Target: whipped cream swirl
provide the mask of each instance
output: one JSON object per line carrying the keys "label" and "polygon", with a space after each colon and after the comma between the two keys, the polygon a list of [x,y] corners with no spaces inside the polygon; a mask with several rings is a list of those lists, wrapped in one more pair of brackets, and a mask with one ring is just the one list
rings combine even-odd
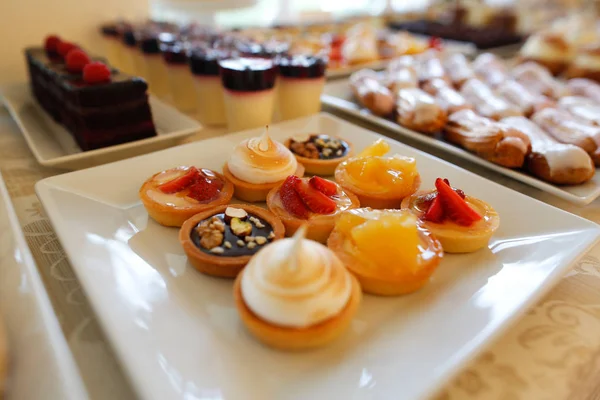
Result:
{"label": "whipped cream swirl", "polygon": [[276,241],[266,246],[253,257],[244,270],[241,283],[242,296],[246,304],[257,316],[275,325],[300,328],[312,326],[333,317],[341,312],[347,304],[351,295],[351,279],[349,273],[335,254],[325,246],[312,240],[304,239],[305,226],[292,237]]}
{"label": "whipped cream swirl", "polygon": [[289,149],[279,142],[271,140],[266,129],[264,134],[259,137],[244,140],[235,148],[231,157],[228,162],[227,166],[232,174],[239,179],[249,183],[258,184],[272,183],[280,181],[295,173],[297,168],[297,163],[296,159]]}

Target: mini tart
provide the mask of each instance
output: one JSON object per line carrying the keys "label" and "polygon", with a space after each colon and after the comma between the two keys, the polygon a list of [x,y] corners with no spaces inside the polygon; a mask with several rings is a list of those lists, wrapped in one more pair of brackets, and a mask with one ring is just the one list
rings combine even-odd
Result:
{"label": "mini tart", "polygon": [[[288,211],[283,204],[281,198],[280,193],[281,185],[271,190],[267,197],[267,205],[270,211],[279,217],[282,221],[286,229],[286,236],[291,236],[303,225],[307,225],[306,238],[322,243],[326,242],[335,224],[336,219],[340,213],[346,210],[360,207],[360,203],[357,197],[353,193],[345,191],[340,186],[336,184],[338,191],[336,195],[329,197],[336,202],[336,209],[333,213],[327,214],[321,214],[309,211],[308,218],[301,218]],[[310,178],[302,178],[307,181]]]}
{"label": "mini tart", "polygon": [[[284,143],[286,147],[290,149],[296,158],[305,168],[305,172],[314,175],[328,176],[333,175],[336,167],[351,156],[353,151],[353,147],[351,143],[341,138],[328,135],[313,134],[306,137],[293,137],[289,139]],[[329,147],[330,140],[335,143],[339,143],[339,147],[334,143],[335,148]],[[332,150],[330,155],[327,149]]]}
{"label": "mini tart", "polygon": [[[341,219],[339,219],[327,242],[329,248],[334,251],[347,268],[358,280],[364,292],[376,295],[387,296],[396,296],[410,293],[419,290],[427,283],[443,257],[443,250],[439,241],[413,217],[417,233],[417,256],[415,261],[416,269],[412,269],[400,263],[396,268],[390,268],[389,264],[400,262],[395,257],[382,251],[383,257],[387,257],[386,266],[377,268],[367,263],[372,259],[369,255],[362,254],[353,237],[341,229],[339,224]],[[388,242],[401,249],[407,244],[400,237],[392,236],[384,239],[379,239],[379,243]],[[376,210],[364,209],[352,210],[348,213],[404,213],[399,210]],[[373,238],[374,242],[378,238]]]}
{"label": "mini tart", "polygon": [[[469,206],[480,214],[483,218],[470,226],[462,226],[447,219],[440,223],[429,221],[422,221],[423,225],[440,241],[445,252],[450,253],[471,253],[487,246],[491,237],[498,228],[500,221],[499,216],[490,204],[476,198],[469,196],[465,196],[465,201]],[[424,215],[428,208],[428,204],[427,197],[437,192],[434,190],[430,191],[419,191],[402,202],[402,209],[407,209],[414,213],[420,218]]]}
{"label": "mini tart", "polygon": [[[269,192],[275,187],[282,184],[283,181],[273,182],[274,183],[254,184],[243,181],[233,176],[226,163],[223,169],[223,175],[233,183],[235,197],[240,200],[250,202],[260,202],[265,201]],[[302,164],[298,163],[295,175],[299,177],[304,177],[305,168]]]}
{"label": "mini tart", "polygon": [[[346,190],[355,194],[358,198],[362,207],[368,207],[378,209],[390,209],[399,208],[401,201],[418,190],[421,183],[421,179],[416,167],[415,159],[399,156],[383,157],[389,150],[389,146],[384,140],[380,139],[357,155],[339,164],[334,173],[336,182]],[[361,173],[361,180],[355,179],[350,172],[351,167]],[[356,168],[352,167],[354,163],[363,163]],[[378,184],[378,188],[373,187],[374,181]]]}
{"label": "mini tart", "polygon": [[[198,169],[205,175],[209,175],[222,182],[222,187],[215,198],[207,202],[201,202],[186,196],[189,194],[191,185],[184,188],[180,191],[173,193],[164,193],[157,187],[163,184],[172,181],[184,175],[186,171],[189,171],[190,167],[179,167],[160,172],[154,175],[144,182],[139,191],[139,196],[144,206],[150,217],[160,224],[166,226],[179,227],[190,217],[209,208],[224,204],[228,204],[233,196],[234,190],[233,184],[222,175],[214,171],[206,169]],[[168,177],[175,177],[169,181]]]}
{"label": "mini tart", "polygon": [[304,239],[305,228],[301,228],[293,238],[284,239],[268,246],[254,257],[248,265],[238,276],[234,284],[234,299],[240,318],[250,333],[267,346],[288,351],[305,350],[323,346],[333,341],[347,330],[358,309],[362,296],[360,284],[346,269],[337,256],[326,247],[313,241]]}
{"label": "mini tart", "polygon": [[[252,256],[268,243],[283,238],[286,230],[279,218],[263,208],[249,205],[236,204],[231,206],[223,205],[209,209],[195,215],[184,223],[180,229],[179,240],[191,264],[199,271],[208,275],[226,278],[235,278],[248,262]],[[203,221],[209,221],[216,216],[224,222],[227,207],[244,210],[248,215],[244,222],[252,223],[252,233],[245,236],[251,236],[255,238],[252,242],[245,237],[236,235],[231,228],[231,224],[226,223],[223,238],[220,244],[208,250],[195,242],[203,238],[196,229]],[[264,243],[256,245],[253,249],[249,249],[249,242],[257,243],[256,238],[260,234],[268,240]],[[250,218],[255,217],[264,224],[265,228],[259,228]],[[224,252],[214,252],[215,247],[220,247]],[[225,246],[226,240],[232,245],[229,249]],[[238,245],[238,240],[244,242],[243,246]],[[272,232],[271,236],[267,231]]]}

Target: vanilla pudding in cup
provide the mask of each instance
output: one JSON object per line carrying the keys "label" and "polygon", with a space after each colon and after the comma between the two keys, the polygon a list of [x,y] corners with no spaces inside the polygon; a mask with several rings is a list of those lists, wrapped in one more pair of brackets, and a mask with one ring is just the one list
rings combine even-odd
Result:
{"label": "vanilla pudding in cup", "polygon": [[105,50],[104,52],[109,61],[109,63],[115,67],[120,68],[121,66],[121,47],[119,30],[115,24],[108,24],[101,27],[101,32],[104,44]]}
{"label": "vanilla pudding in cup", "polygon": [[278,61],[279,69],[277,100],[278,112],[279,117],[284,120],[297,118],[314,114],[320,112],[321,104],[320,98],[325,84],[325,72],[327,64],[326,60],[322,57],[298,55],[281,56]]}
{"label": "vanilla pudding in cup", "polygon": [[221,81],[223,88],[228,127],[229,131],[235,131],[253,128],[262,127],[271,123],[275,99],[275,84],[277,76],[277,67],[272,59],[248,57],[224,59],[219,62],[220,68]]}
{"label": "vanilla pudding in cup", "polygon": [[229,51],[213,49],[195,49],[190,56],[190,68],[192,73],[196,91],[198,108],[196,114],[200,122],[205,125],[216,126],[223,126],[227,124],[227,120],[224,101],[223,88],[219,74],[219,60],[230,54]]}
{"label": "vanilla pudding in cup", "polygon": [[163,58],[166,63],[168,79],[173,102],[178,109],[186,113],[194,113],[197,109],[197,98],[192,75],[188,62],[189,62],[187,51],[182,42],[176,42],[175,44],[166,46],[162,49],[163,53]]}
{"label": "vanilla pudding in cup", "polygon": [[170,92],[168,79],[167,68],[163,59],[160,48],[160,43],[157,36],[154,34],[147,34],[140,39],[140,48],[144,65],[144,76],[148,83],[149,92],[163,99],[167,98]]}

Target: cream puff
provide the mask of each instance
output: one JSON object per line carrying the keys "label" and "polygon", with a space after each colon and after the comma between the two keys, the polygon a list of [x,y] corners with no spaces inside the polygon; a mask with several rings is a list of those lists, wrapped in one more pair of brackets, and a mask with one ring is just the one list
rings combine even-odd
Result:
{"label": "cream puff", "polygon": [[557,75],[564,71],[570,63],[573,58],[574,54],[572,47],[562,36],[551,33],[538,33],[529,37],[520,52],[520,58],[524,61],[534,61],[544,66],[550,70],[553,75]]}
{"label": "cream puff", "polygon": [[258,202],[265,201],[269,191],[280,184],[290,175],[295,175],[300,177],[304,176],[304,166],[298,162],[290,150],[283,144],[273,140],[269,137],[267,128],[262,136],[244,140],[234,148],[232,155],[223,168],[223,175],[233,183],[235,190],[235,197],[241,200],[249,202]]}
{"label": "cream puff", "polygon": [[299,178],[292,175],[286,179],[282,185],[271,190],[267,197],[267,207],[282,220],[286,228],[286,235],[291,236],[303,225],[307,225],[306,238],[325,243],[334,226],[335,220],[340,213],[348,209],[356,208],[360,206],[358,198],[334,182],[315,176],[308,178]]}
{"label": "cream puff", "polygon": [[592,46],[587,46],[578,50],[571,64],[565,73],[568,78],[587,78],[595,81],[600,82],[600,46],[596,45]]}
{"label": "cream puff", "polygon": [[402,202],[402,209],[408,210],[412,212],[423,221],[424,225],[440,242],[445,252],[452,253],[468,253],[476,251],[487,246],[492,236],[499,226],[500,218],[492,206],[482,200],[466,195],[460,190],[451,187],[449,181],[445,179],[437,178],[435,184],[436,190],[416,193]]}
{"label": "cream puff", "polygon": [[327,243],[329,248],[336,253],[351,273],[358,279],[364,292],[379,295],[389,296],[405,294],[416,291],[425,285],[437,267],[443,256],[441,244],[428,230],[424,228],[415,215],[405,210],[375,210],[367,208],[347,210],[339,216]]}
{"label": "cream puff", "polygon": [[301,227],[293,238],[282,239],[268,245],[254,256],[237,278],[234,285],[234,296],[237,310],[244,325],[257,339],[269,346],[284,350],[301,350],[323,346],[333,341],[347,329],[356,313],[361,300],[361,290],[357,280],[346,270],[338,257],[326,247],[316,242],[304,238],[305,229]]}
{"label": "cream puff", "polygon": [[229,203],[233,195],[234,189],[232,183],[222,175],[209,169],[200,169],[193,166],[182,166],[157,173],[144,182],[139,191],[139,196],[149,216],[162,225],[167,226],[179,227],[189,218],[196,214],[209,208]]}

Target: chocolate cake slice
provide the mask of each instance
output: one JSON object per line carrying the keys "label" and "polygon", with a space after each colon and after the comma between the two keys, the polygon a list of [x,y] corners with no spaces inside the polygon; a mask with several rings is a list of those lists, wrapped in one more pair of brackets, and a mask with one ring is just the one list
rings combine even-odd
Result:
{"label": "chocolate cake slice", "polygon": [[[81,72],[70,72],[61,58],[50,55],[42,48],[29,48],[25,50],[32,92],[38,102],[56,121],[64,126],[73,136],[83,151],[91,150],[156,136],[156,132],[148,102],[147,85],[142,78],[126,75],[115,69],[111,70],[110,80],[94,84],[86,82]],[[101,59],[93,59],[93,61],[104,61]]]}

